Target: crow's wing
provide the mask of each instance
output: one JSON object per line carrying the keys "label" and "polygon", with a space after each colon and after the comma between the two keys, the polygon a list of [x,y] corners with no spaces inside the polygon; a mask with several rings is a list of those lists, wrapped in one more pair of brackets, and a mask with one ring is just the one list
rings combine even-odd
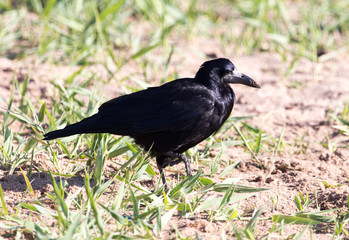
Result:
{"label": "crow's wing", "polygon": [[105,103],[100,107],[97,115],[100,126],[98,127],[101,131],[124,135],[134,135],[169,131],[173,132],[182,131],[192,128],[197,122],[205,116],[209,116],[213,114],[214,102],[214,98],[210,91],[203,86],[189,84],[184,86],[173,84],[168,84],[161,87],[150,88],[139,92],[113,99]]}

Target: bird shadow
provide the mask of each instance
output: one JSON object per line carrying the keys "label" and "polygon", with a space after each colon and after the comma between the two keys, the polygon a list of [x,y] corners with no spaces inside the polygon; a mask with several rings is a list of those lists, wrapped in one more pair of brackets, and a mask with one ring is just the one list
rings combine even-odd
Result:
{"label": "bird shadow", "polygon": [[[27,189],[27,185],[24,176],[19,173],[18,174],[6,175],[0,178],[0,183],[2,187],[3,191],[23,192]],[[38,190],[43,194],[48,192],[51,188],[52,182],[48,173],[44,172],[38,173],[33,173],[28,178],[32,187],[34,191]],[[66,181],[69,186],[76,187],[84,187],[84,177],[80,175],[78,175],[71,177],[66,177],[54,176],[54,179],[58,185],[62,181]],[[93,181],[94,180],[90,180],[92,186]]]}

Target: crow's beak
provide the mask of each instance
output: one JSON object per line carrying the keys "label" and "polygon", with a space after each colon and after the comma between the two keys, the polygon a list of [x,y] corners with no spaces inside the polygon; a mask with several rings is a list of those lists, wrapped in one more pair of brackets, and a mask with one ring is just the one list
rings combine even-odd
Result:
{"label": "crow's beak", "polygon": [[246,75],[236,70],[235,69],[232,73],[231,77],[228,79],[227,80],[228,83],[235,84],[241,84],[252,87],[256,88],[260,88],[260,87],[253,79]]}

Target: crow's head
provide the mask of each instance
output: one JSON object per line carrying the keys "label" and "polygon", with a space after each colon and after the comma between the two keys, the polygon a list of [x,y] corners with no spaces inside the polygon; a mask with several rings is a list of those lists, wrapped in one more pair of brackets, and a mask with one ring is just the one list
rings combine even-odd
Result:
{"label": "crow's head", "polygon": [[260,87],[253,79],[246,75],[237,71],[234,64],[230,60],[223,58],[219,58],[213,60],[207,61],[202,64],[199,70],[196,75],[196,78],[204,81],[208,79],[212,81],[219,81],[226,84],[243,84],[251,87],[260,88]]}

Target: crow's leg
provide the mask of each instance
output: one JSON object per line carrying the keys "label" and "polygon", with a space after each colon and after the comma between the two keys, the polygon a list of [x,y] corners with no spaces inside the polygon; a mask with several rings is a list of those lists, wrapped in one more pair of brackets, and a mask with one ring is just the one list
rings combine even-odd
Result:
{"label": "crow's leg", "polygon": [[180,155],[182,159],[183,163],[184,162],[186,169],[186,173],[188,177],[192,175],[191,172],[190,159],[182,155]]}
{"label": "crow's leg", "polygon": [[[186,157],[181,154],[177,153],[170,153],[166,154],[167,158],[164,158],[162,167],[164,168],[167,166],[173,166],[181,162],[184,162],[186,168],[186,172],[187,176],[191,176],[191,172],[190,159]],[[176,159],[177,157],[177,160],[173,161],[173,159]]]}
{"label": "crow's leg", "polygon": [[163,172],[164,164],[163,165],[165,158],[164,156],[158,156],[156,159],[158,168],[165,188],[165,192],[168,192],[169,191],[169,187],[166,179],[164,171]]}
{"label": "crow's leg", "polygon": [[[165,174],[163,169],[168,166],[173,166],[181,162],[184,162],[186,168],[186,172],[187,176],[191,176],[191,172],[190,159],[178,153],[166,153],[168,154],[157,156],[156,158],[157,164],[162,180],[163,183],[165,187],[165,190],[168,191],[169,189],[169,187],[166,179]],[[178,160],[173,160],[176,159]]]}

